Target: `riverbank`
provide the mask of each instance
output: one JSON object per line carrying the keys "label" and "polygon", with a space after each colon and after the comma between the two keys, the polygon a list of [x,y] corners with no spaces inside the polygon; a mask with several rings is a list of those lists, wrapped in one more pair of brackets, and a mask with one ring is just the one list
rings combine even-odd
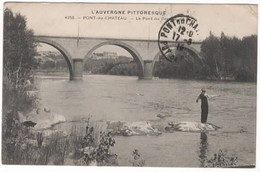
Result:
{"label": "riverbank", "polygon": [[35,71],[34,70],[33,75],[38,76],[47,76],[45,75],[54,76],[68,76],[69,78],[69,71],[62,71],[48,70],[37,70],[39,71]]}
{"label": "riverbank", "polygon": [[[14,134],[15,144],[9,141],[9,137],[12,136],[5,137],[6,139],[3,143],[3,149],[6,150],[7,156],[6,158],[4,154],[3,164],[35,165],[82,165],[117,166],[117,159],[116,154],[114,154],[110,151],[110,147],[113,147],[115,143],[109,132],[100,132],[96,130],[89,121],[85,121],[84,128],[79,129],[76,125],[72,127],[70,132],[66,132],[62,130],[58,130],[54,128],[55,125],[66,122],[65,118],[61,115],[51,113],[50,109],[44,108],[44,112],[36,108],[36,113],[32,112],[28,114],[17,113],[17,120],[15,126],[11,132]],[[9,113],[9,115],[14,114],[15,111]]]}
{"label": "riverbank", "polygon": [[[238,81],[233,77],[224,77],[220,78],[212,77],[198,77],[194,78],[176,77],[162,77],[154,76],[153,79],[173,79],[171,80],[177,79],[191,81],[204,81],[221,82],[229,82],[250,83],[256,83],[256,81],[250,81],[252,82],[244,81]],[[34,72],[34,76],[51,76],[68,77],[69,79],[69,72],[67,71],[49,71],[46,70],[42,71],[38,71]],[[125,75],[121,73],[119,74],[95,74],[88,71],[84,71],[83,75],[94,75],[117,76],[136,76],[134,75]],[[138,77],[137,74],[136,77]]]}

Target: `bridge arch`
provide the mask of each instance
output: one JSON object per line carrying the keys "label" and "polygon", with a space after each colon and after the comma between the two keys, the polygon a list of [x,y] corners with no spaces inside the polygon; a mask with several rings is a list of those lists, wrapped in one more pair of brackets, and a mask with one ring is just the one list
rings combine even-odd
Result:
{"label": "bridge arch", "polygon": [[70,79],[74,78],[73,77],[73,61],[71,56],[69,52],[63,47],[59,44],[53,41],[39,37],[36,37],[34,38],[36,42],[40,43],[44,43],[49,45],[55,48],[62,54],[66,61],[69,69]]}
{"label": "bridge arch", "polygon": [[131,54],[137,64],[138,72],[138,77],[141,78],[144,76],[144,62],[142,58],[138,52],[131,46],[123,42],[117,41],[106,41],[94,46],[95,47],[91,48],[85,56],[83,62],[84,64],[85,62],[95,50],[105,45],[114,45],[120,47],[124,49]]}
{"label": "bridge arch", "polygon": [[[196,49],[192,47],[185,44],[183,45],[183,49],[190,53],[191,53],[192,57],[196,57],[194,58],[196,59],[201,63],[199,64],[203,65],[203,59],[202,57]],[[154,75],[154,70],[156,61],[158,60],[160,55],[161,55],[163,54],[159,51],[154,57],[152,63],[152,75]],[[169,47],[177,47],[177,44],[171,44],[173,45],[169,45]]]}

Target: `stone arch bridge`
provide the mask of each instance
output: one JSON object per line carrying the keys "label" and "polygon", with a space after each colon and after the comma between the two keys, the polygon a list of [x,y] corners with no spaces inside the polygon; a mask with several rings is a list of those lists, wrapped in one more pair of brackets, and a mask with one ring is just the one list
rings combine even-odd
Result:
{"label": "stone arch bridge", "polygon": [[[78,79],[82,79],[83,73],[83,65],[85,60],[91,56],[91,55],[96,49],[105,45],[113,45],[118,46],[124,49],[130,53],[136,62],[138,67],[139,79],[148,79],[152,78],[153,69],[155,62],[160,54],[161,54],[159,49],[157,40],[147,40],[125,39],[116,39],[100,38],[78,37],[69,37],[47,36],[35,36],[34,38],[37,42],[46,44],[50,45],[59,50],[66,60],[69,69],[70,75],[70,80]],[[183,47],[187,50],[193,53],[197,58],[202,59],[199,54],[200,50],[201,42],[195,42],[190,45]],[[173,42],[168,46],[177,46],[177,42]]]}

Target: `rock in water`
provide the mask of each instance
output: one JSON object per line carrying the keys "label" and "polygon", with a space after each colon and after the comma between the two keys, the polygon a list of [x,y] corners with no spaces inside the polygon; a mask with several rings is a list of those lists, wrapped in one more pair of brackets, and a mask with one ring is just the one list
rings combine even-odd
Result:
{"label": "rock in water", "polygon": [[160,114],[158,114],[157,117],[162,119],[168,117],[170,117],[170,115]]}
{"label": "rock in water", "polygon": [[36,123],[32,121],[23,121],[25,122],[21,123],[27,127],[33,127],[38,123]]}
{"label": "rock in water", "polygon": [[220,127],[217,126],[209,123],[192,122],[180,122],[176,123],[170,122],[171,123],[167,123],[171,126],[169,127],[164,128],[169,131],[173,131],[171,130],[178,131],[192,132],[205,131],[214,131],[220,128]]}
{"label": "rock in water", "polygon": [[107,128],[113,135],[130,136],[140,136],[149,135],[151,136],[156,135],[160,135],[161,133],[156,129],[152,127],[150,123],[145,121],[133,122],[129,122],[113,121],[109,121],[111,122],[107,122]]}
{"label": "rock in water", "polygon": [[51,112],[50,108],[46,107],[44,107],[44,111],[48,113],[50,113]]}

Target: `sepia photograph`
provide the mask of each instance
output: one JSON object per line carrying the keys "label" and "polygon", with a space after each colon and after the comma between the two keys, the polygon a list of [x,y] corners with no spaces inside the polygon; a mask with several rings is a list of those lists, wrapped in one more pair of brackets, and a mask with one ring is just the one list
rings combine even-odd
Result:
{"label": "sepia photograph", "polygon": [[256,169],[257,117],[257,65],[258,31],[258,4],[230,4],[132,3],[94,3],[72,2],[4,2],[3,7],[3,26],[2,93],[2,124],[1,161],[3,165],[108,166],[135,167],[232,168]]}

